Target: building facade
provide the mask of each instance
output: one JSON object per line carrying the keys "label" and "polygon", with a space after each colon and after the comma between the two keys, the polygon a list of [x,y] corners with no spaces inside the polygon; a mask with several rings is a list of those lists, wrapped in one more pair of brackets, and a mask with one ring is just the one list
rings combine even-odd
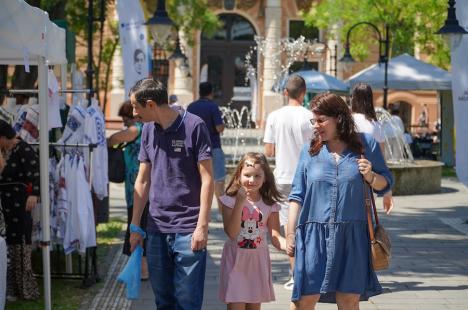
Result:
{"label": "building facade", "polygon": [[[325,48],[320,53],[306,53],[304,60],[296,60],[290,67],[291,71],[297,70],[304,65],[344,79],[377,61],[378,57],[377,48],[364,62],[360,63],[350,71],[345,71],[337,60],[342,54],[342,40],[330,40],[328,34],[331,29],[316,29],[305,27],[299,11],[310,8],[313,0],[207,0],[211,10],[218,15],[224,26],[210,38],[199,30],[194,39],[195,43],[192,47],[185,42],[183,33],[179,33],[182,49],[188,58],[185,64],[166,62],[164,52],[155,51],[153,63],[155,77],[164,70],[162,64],[167,64],[167,81],[169,93],[177,95],[181,104],[186,105],[198,97],[198,84],[202,81],[210,81],[214,87],[214,96],[219,105],[239,109],[245,105],[254,112],[254,121],[257,127],[262,127],[268,113],[282,106],[285,100],[281,92],[275,92],[274,88],[284,70],[286,59],[285,54],[278,42],[285,38],[297,39],[301,35],[311,42],[315,40],[324,43]],[[423,110],[427,114],[428,126],[425,130],[433,131],[440,114],[436,92],[397,92],[389,90],[388,103],[398,108],[408,130],[414,133],[421,132],[418,120]],[[247,70],[245,57],[248,53],[251,57],[250,62],[255,74],[252,82],[245,76],[251,76],[252,71]],[[375,105],[382,105],[382,92],[375,89]],[[120,103],[120,90],[115,89],[111,100]],[[121,72],[117,58],[114,67],[114,74]],[[111,118],[115,112],[115,103],[111,102]],[[261,53],[258,49],[259,37],[262,43]],[[121,79],[116,74],[114,81]]]}

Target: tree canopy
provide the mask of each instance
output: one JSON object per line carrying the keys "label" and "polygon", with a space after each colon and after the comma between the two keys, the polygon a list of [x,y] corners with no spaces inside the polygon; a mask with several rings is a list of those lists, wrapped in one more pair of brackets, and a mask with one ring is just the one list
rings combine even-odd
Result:
{"label": "tree canopy", "polygon": [[[406,52],[414,56],[415,47],[428,56],[431,63],[443,68],[449,67],[450,61],[449,50],[440,35],[434,34],[443,24],[446,17],[447,5],[447,0],[323,0],[319,3],[313,3],[310,9],[302,14],[307,25],[318,27],[325,30],[331,30],[335,24],[340,33],[327,32],[333,37],[339,36],[341,42],[345,43],[347,31],[355,24],[359,22],[369,22],[377,26],[381,34],[385,37],[385,23],[390,27],[390,56],[396,56]],[[375,32],[371,27],[360,26],[353,29],[350,39],[351,52],[354,57],[361,60],[366,58],[369,52],[369,48],[378,44]]]}

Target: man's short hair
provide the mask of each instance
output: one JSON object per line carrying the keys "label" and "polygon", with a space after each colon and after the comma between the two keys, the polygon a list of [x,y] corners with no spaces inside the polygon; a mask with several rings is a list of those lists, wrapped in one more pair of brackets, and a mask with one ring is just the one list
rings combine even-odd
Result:
{"label": "man's short hair", "polygon": [[305,81],[301,76],[297,75],[293,75],[288,78],[286,86],[287,94],[288,92],[288,97],[292,99],[298,99],[306,90],[306,86]]}
{"label": "man's short hair", "polygon": [[168,104],[168,95],[167,90],[163,83],[157,80],[149,78],[145,78],[138,81],[136,83],[130,90],[129,97],[133,95],[135,96],[135,100],[143,107],[145,107],[148,100],[152,100],[159,106],[164,104]]}
{"label": "man's short hair", "polygon": [[212,84],[209,82],[203,82],[199,84],[199,96],[202,97],[206,97],[212,94],[213,90]]}

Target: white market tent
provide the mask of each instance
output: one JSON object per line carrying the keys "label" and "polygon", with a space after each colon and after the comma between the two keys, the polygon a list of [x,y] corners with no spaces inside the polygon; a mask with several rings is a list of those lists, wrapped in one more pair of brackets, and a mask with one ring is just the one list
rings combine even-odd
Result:
{"label": "white market tent", "polygon": [[[443,126],[441,134],[441,160],[447,165],[454,166],[454,147],[453,126],[454,122],[452,92],[452,77],[450,73],[437,67],[419,60],[407,54],[403,54],[389,60],[388,69],[388,89],[392,90],[434,90],[438,92],[441,110],[441,119]],[[384,85],[384,65],[375,64],[349,77],[348,82],[351,88],[356,84],[361,82],[368,83],[373,89],[382,89]]]}
{"label": "white market tent", "polygon": [[45,309],[51,309],[50,261],[49,244],[50,239],[49,218],[50,203],[49,192],[49,167],[48,130],[42,130],[48,127],[48,65],[66,64],[65,41],[65,30],[60,28],[50,21],[48,13],[29,5],[22,0],[0,0],[0,64],[15,65],[38,65],[38,100],[40,107],[39,133],[40,143],[40,181],[42,212],[41,216],[42,230],[42,243]]}
{"label": "white market tent", "polygon": [[[451,74],[448,72],[437,67],[419,60],[407,54],[402,54],[389,60],[388,67],[388,89],[401,90],[451,90]],[[375,64],[355,74],[348,79],[348,82],[351,87],[360,82],[368,83],[373,89],[382,89],[384,85],[384,65]]]}

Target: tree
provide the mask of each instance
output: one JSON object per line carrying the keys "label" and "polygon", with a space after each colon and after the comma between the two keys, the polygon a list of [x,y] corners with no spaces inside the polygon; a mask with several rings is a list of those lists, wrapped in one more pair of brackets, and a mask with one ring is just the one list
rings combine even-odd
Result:
{"label": "tree", "polygon": [[[364,21],[372,23],[379,27],[380,32],[384,36],[384,25],[387,24],[390,28],[390,56],[405,53],[413,54],[416,46],[425,54],[429,56],[429,61],[435,65],[448,69],[450,62],[449,50],[440,36],[434,33],[443,25],[446,16],[447,0],[323,0],[319,3],[313,3],[309,11],[302,13],[307,25],[330,30],[332,25],[340,26],[339,33],[340,40],[344,43],[348,29],[356,23]],[[370,47],[377,44],[375,32],[369,27],[361,26],[354,29],[350,37],[352,55],[361,60],[367,57]],[[328,35],[335,36],[331,31]]]}
{"label": "tree", "polygon": [[[167,0],[167,9],[169,17],[173,20],[176,28],[186,34],[186,38],[189,45],[193,45],[196,31],[202,30],[209,35],[214,33],[221,25],[221,24],[216,14],[211,11],[208,6],[206,0]],[[156,7],[157,0],[155,1],[146,1],[146,7],[148,14],[152,14]]]}

